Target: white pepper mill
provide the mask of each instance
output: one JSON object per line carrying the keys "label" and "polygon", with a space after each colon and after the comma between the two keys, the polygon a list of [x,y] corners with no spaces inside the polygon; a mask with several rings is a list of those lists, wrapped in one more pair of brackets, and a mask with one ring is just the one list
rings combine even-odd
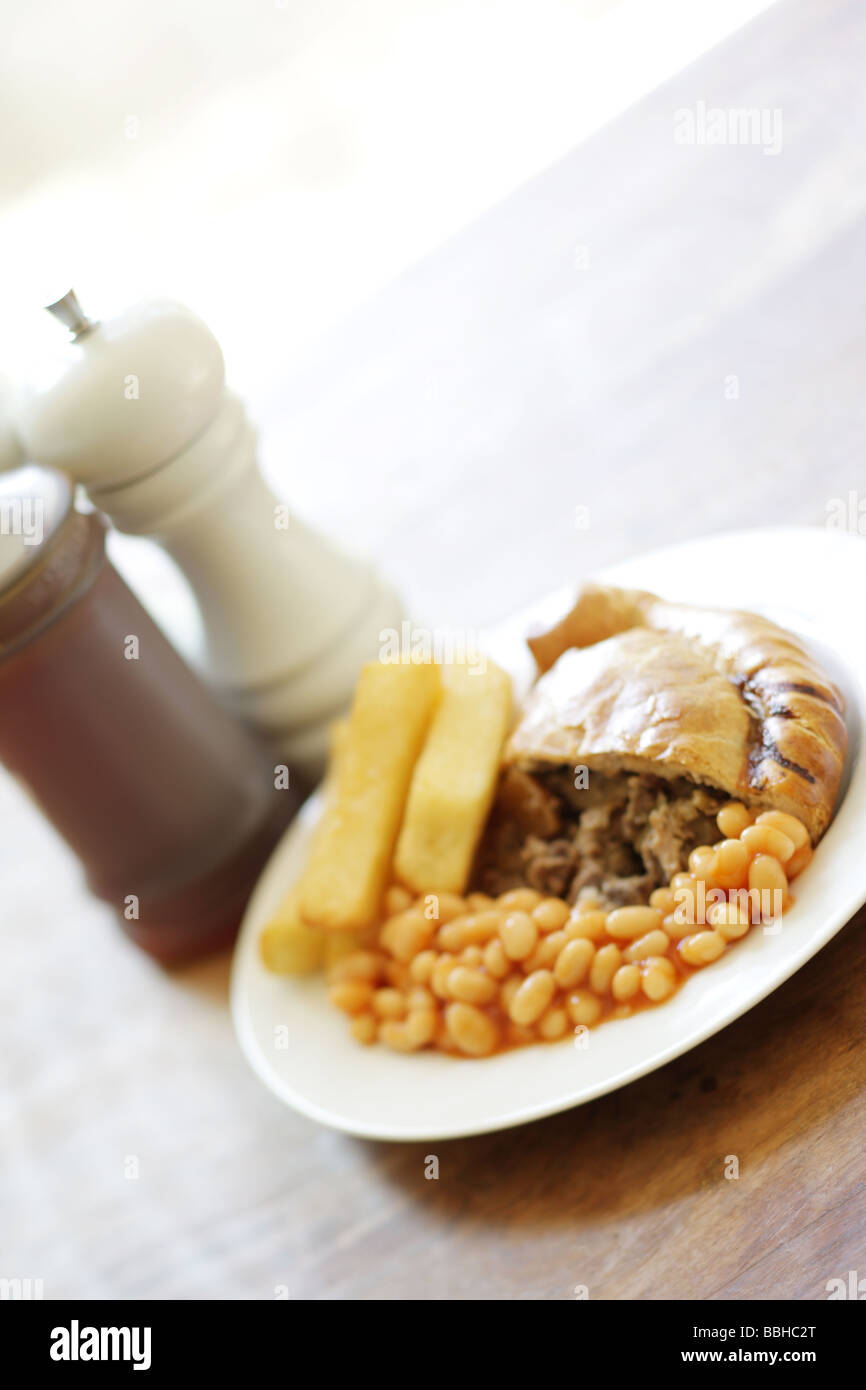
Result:
{"label": "white pepper mill", "polygon": [[402,611],[398,598],[367,563],[338,550],[288,512],[261,477],[256,460],[256,435],[240,401],[226,387],[222,350],[205,323],[183,306],[172,302],[145,302],[106,322],[89,321],[72,290],[48,309],[71,330],[67,356],[51,380],[24,389],[17,406],[17,431],[27,457],[62,470],[85,486],[93,502],[123,532],[156,538],[175,559],[191,583],[203,615],[210,678],[233,710],[265,732],[288,765],[313,778],[322,770],[330,722],[349,705],[359,666],[377,653],[382,628],[399,627]]}

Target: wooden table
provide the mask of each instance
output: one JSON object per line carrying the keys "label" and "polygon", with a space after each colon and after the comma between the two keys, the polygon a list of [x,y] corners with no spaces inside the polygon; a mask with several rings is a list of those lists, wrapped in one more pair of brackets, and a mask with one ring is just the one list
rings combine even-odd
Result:
{"label": "wooden table", "polygon": [[[771,522],[823,522],[833,501],[862,486],[866,363],[866,91],[862,79],[866,16],[855,0],[798,0],[780,5],[608,128],[400,281],[327,341],[287,383],[263,424],[270,470],[306,512],[382,558],[420,616],[476,626],[607,561],[684,536]],[[579,1110],[512,1132],[438,1145],[377,1145],[333,1134],[283,1108],[249,1073],[233,1040],[226,1006],[227,960],[165,977],[126,946],[105,911],[84,895],[73,860],[11,784],[3,783],[3,1091],[0,1275],[43,1279],[46,1297],[194,1298],[571,1299],[580,1285],[595,1299],[825,1298],[827,1280],[865,1267],[863,1202],[866,952],[861,913],[810,965],[746,1017],[664,1070]],[[707,106],[782,109],[783,149],[677,144],[674,112]],[[439,1156],[439,1181],[424,1179],[428,1153]],[[740,1178],[724,1176],[735,1155]]]}

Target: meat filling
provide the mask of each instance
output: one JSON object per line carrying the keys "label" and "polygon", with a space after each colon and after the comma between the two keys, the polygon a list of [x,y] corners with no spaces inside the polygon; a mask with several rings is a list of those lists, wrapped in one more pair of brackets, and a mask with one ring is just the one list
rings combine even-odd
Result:
{"label": "meat filling", "polygon": [[668,780],[641,773],[608,776],[590,772],[587,787],[576,787],[567,768],[527,773],[512,767],[502,775],[492,815],[479,852],[474,879],[477,888],[494,896],[523,885],[574,903],[584,890],[591,888],[607,907],[646,902],[653,889],[669,882],[674,874],[687,868],[689,854],[696,846],[715,842],[719,837],[714,815],[730,797],[717,789],[697,785],[685,779]]}

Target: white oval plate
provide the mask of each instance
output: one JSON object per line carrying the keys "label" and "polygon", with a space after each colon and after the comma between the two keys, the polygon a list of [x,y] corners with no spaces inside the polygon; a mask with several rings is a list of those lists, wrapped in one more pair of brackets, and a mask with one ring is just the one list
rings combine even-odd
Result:
{"label": "white oval plate", "polygon": [[[363,1137],[396,1141],[452,1138],[513,1126],[570,1108],[624,1085],[686,1052],[746,1012],[794,973],[839,931],[866,899],[866,860],[861,843],[866,811],[866,770],[858,753],[866,705],[866,630],[861,609],[866,587],[866,542],[839,530],[785,529],[727,533],[651,553],[606,570],[599,578],[612,583],[649,589],[673,600],[759,611],[801,634],[814,647],[847,697],[850,746],[840,806],[810,866],[796,885],[796,902],[775,935],[755,929],[716,963],[690,979],[671,1001],[626,1020],[613,1020],[591,1031],[584,1048],[570,1041],[518,1049],[484,1060],[459,1059],[430,1051],[407,1057],[380,1047],[365,1048],[351,1040],[344,1017],[329,1005],[321,978],[299,980],[271,975],[259,962],[258,931],[301,870],[321,803],[312,797],[277,847],[248,906],[235,954],[230,993],[238,1041],[255,1072],[286,1103],[322,1123]],[[532,670],[522,639],[532,621],[562,612],[565,596],[558,593],[486,634],[485,650],[514,673],[518,691],[527,686]]]}

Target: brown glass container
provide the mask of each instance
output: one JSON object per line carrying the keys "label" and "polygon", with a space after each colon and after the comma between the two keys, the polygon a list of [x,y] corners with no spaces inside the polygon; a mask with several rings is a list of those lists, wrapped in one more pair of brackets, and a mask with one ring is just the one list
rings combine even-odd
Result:
{"label": "brown glass container", "polygon": [[[49,820],[81,859],[91,891],[114,906],[129,937],[161,962],[172,963],[203,955],[231,941],[262,865],[299,802],[295,790],[275,790],[274,763],[260,744],[220,703],[175,651],[105,556],[105,526],[99,515],[77,513],[57,476],[31,467],[22,471],[31,500],[41,487],[54,512],[39,543],[27,544],[7,532],[15,509],[5,508],[6,535],[0,533],[0,761],[27,786]],[[11,494],[9,474],[0,501]]]}

